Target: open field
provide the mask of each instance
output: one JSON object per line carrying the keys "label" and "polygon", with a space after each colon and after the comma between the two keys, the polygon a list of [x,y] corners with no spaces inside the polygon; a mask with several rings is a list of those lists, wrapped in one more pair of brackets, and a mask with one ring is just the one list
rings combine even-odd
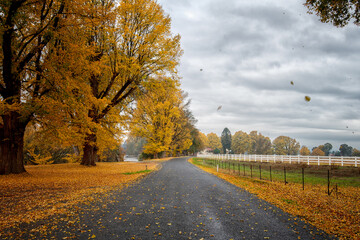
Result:
{"label": "open field", "polygon": [[339,187],[347,186],[360,187],[360,168],[347,166],[335,166],[296,164],[257,162],[250,162],[226,160],[219,160],[196,158],[195,160],[201,160],[203,164],[209,165],[215,167],[218,165],[220,169],[224,169],[244,177],[255,178],[263,180],[285,182],[285,176],[288,183],[297,183],[302,184],[302,171],[304,171],[304,185],[315,185],[319,184],[324,185],[328,185],[328,178],[329,176],[331,186],[335,188],[336,184]]}
{"label": "open field", "polygon": [[[192,159],[191,162],[202,169],[219,177],[256,195],[260,198],[265,200],[277,206],[287,212],[298,217],[330,234],[335,235],[341,239],[360,239],[360,187],[356,184],[347,184],[346,176],[338,171],[337,175],[342,175],[342,180],[339,180],[340,187],[337,192],[330,195],[327,194],[327,185],[322,182],[305,185],[305,190],[302,189],[302,184],[290,181],[286,186],[283,181],[277,181],[261,180],[257,178],[243,177],[238,171],[219,169],[218,173],[215,166],[205,163],[201,159]],[[312,171],[308,170],[309,178],[313,178],[314,181],[322,178],[326,179],[326,176],[311,176]],[[250,172],[245,170],[247,175]]]}
{"label": "open field", "polygon": [[93,196],[104,194],[109,190],[116,188],[122,188],[152,171],[160,167],[159,161],[155,161],[110,163],[97,163],[97,167],[87,167],[76,164],[43,165],[33,166],[26,166],[27,173],[15,175],[0,176],[0,233],[2,229],[15,226],[20,223],[25,223],[46,218],[54,214],[70,213],[70,208],[79,203],[90,203],[95,200]]}

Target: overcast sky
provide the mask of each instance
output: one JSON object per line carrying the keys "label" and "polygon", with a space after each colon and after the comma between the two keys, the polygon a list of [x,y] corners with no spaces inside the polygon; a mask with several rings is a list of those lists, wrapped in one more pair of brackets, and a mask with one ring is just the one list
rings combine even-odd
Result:
{"label": "overcast sky", "polygon": [[[281,135],[290,136],[310,148],[329,142],[337,149],[343,142],[360,150],[360,28],[352,24],[344,28],[337,28],[329,24],[321,23],[316,16],[307,14],[307,10],[303,5],[304,1],[296,0],[254,0],[250,1],[240,0],[157,0],[172,19],[172,32],[181,34],[184,53],[179,70],[182,80],[182,87],[192,100],[191,110],[198,120],[197,127],[204,133],[214,132],[220,135],[225,126],[233,133],[240,130],[248,132],[256,130],[273,139]],[[305,96],[311,96],[311,102],[304,101]]]}

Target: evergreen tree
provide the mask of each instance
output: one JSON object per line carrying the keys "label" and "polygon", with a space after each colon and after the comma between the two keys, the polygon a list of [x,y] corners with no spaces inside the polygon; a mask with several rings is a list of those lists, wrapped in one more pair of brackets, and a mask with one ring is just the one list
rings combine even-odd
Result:
{"label": "evergreen tree", "polygon": [[231,150],[231,133],[229,129],[228,128],[224,128],[224,129],[221,135],[221,141],[223,150],[223,154],[224,153],[228,152],[225,150]]}

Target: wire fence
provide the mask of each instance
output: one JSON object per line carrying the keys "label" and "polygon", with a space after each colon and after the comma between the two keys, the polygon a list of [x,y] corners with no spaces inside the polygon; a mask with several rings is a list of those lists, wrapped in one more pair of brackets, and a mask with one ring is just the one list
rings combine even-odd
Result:
{"label": "wire fence", "polygon": [[198,157],[210,159],[222,160],[245,161],[252,162],[287,163],[292,164],[299,163],[297,164],[318,165],[326,165],[333,166],[331,165],[346,166],[351,166],[358,167],[360,163],[360,158],[358,157],[321,156],[312,156],[290,155],[269,155],[235,154],[198,154],[197,158]]}
{"label": "wire fence", "polygon": [[286,163],[262,162],[254,162],[234,160],[196,157],[197,164],[206,165],[210,167],[215,168],[219,171],[224,171],[230,174],[234,174],[243,177],[264,180],[262,181],[279,182],[283,182],[285,185],[291,183],[301,184],[304,191],[305,189],[305,185],[319,185],[327,186],[327,194],[330,195],[334,192],[338,193],[338,187],[353,186],[360,187],[359,175],[360,177],[360,169],[352,167],[331,166],[321,165],[322,166],[302,164],[299,165],[295,164],[289,165]]}

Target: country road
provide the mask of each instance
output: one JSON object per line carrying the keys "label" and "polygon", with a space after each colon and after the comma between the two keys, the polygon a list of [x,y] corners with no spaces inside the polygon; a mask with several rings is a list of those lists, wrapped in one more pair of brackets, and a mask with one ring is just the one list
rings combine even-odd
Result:
{"label": "country road", "polygon": [[[76,222],[69,224],[66,220],[57,222],[54,226],[52,231],[45,236],[40,233],[30,233],[36,238],[52,238],[61,239],[69,237],[77,239],[182,239],[314,239],[331,239],[328,235],[307,224],[249,193],[212,175],[205,172],[187,162],[187,158],[179,158],[165,162],[160,170],[151,174],[138,182],[121,191],[110,193],[108,199],[89,206],[79,206],[82,210],[77,212]],[[22,237],[31,238],[31,234],[25,231]],[[28,230],[31,226],[24,225]]]}

